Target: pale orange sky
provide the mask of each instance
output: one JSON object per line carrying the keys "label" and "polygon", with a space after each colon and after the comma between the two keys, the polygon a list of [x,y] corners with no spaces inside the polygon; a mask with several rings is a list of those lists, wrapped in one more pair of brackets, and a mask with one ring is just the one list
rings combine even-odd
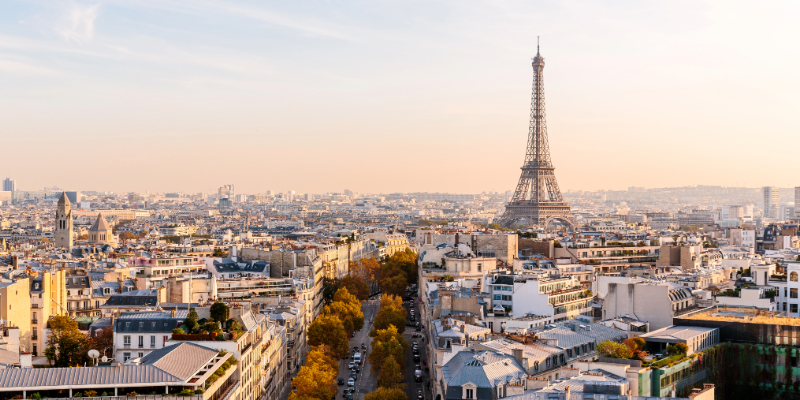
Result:
{"label": "pale orange sky", "polygon": [[301,193],[351,190],[374,193],[428,191],[469,193],[512,190],[517,182],[526,144],[531,84],[530,58],[535,54],[536,35],[541,35],[551,152],[561,190],[623,189],[632,186],[657,187],[708,184],[734,186],[800,186],[798,98],[797,2],[649,2],[627,1],[599,2],[346,2],[342,3],[124,1],[3,3],[0,14],[0,179],[10,175],[24,191],[53,185],[72,190],[209,192],[231,182],[239,193],[294,190]]}

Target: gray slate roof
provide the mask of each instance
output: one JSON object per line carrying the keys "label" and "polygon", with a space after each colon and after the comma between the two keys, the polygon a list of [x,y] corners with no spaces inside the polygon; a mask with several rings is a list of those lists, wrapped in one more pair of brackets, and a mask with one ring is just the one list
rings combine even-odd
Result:
{"label": "gray slate roof", "polygon": [[448,386],[461,386],[467,383],[472,383],[481,388],[491,388],[502,382],[507,382],[513,379],[519,379],[527,376],[526,372],[512,356],[485,350],[478,351],[466,350],[458,353],[442,367],[442,376]]}
{"label": "gray slate roof", "polygon": [[149,353],[141,359],[142,365],[151,365],[183,381],[185,381],[192,377],[195,373],[212,359],[217,356],[218,351],[189,342],[184,342],[162,348]]}

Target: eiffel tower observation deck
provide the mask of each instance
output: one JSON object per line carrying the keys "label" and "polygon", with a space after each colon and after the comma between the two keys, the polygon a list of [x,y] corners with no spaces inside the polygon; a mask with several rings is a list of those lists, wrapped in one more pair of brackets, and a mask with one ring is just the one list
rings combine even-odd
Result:
{"label": "eiffel tower observation deck", "polygon": [[531,101],[530,121],[527,148],[525,159],[521,168],[522,172],[515,192],[499,222],[505,225],[516,223],[527,225],[537,225],[544,228],[553,221],[557,221],[568,226],[574,230],[576,223],[571,213],[569,204],[564,201],[555,176],[549,148],[545,115],[545,101],[543,79],[544,58],[540,54],[537,45],[537,54],[532,63],[533,71],[533,85]]}

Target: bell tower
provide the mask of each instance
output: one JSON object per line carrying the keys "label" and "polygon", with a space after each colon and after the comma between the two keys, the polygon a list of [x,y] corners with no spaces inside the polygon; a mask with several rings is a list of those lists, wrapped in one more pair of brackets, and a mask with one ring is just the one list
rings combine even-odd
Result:
{"label": "bell tower", "polygon": [[55,219],[55,223],[54,238],[56,247],[66,248],[68,250],[73,247],[73,220],[71,210],[71,204],[65,192],[63,192],[58,202]]}

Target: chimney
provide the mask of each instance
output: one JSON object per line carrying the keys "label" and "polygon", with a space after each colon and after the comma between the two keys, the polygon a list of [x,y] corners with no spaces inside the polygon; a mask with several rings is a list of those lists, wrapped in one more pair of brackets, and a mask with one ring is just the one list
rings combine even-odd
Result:
{"label": "chimney", "polygon": [[523,350],[521,349],[513,349],[512,352],[513,352],[513,356],[520,365],[524,367],[523,364]]}
{"label": "chimney", "polygon": [[465,333],[465,324],[461,324],[463,325],[460,325],[460,331],[463,333]]}
{"label": "chimney", "polygon": [[174,318],[176,317],[176,310],[174,309],[172,309],[170,313],[171,317]]}

